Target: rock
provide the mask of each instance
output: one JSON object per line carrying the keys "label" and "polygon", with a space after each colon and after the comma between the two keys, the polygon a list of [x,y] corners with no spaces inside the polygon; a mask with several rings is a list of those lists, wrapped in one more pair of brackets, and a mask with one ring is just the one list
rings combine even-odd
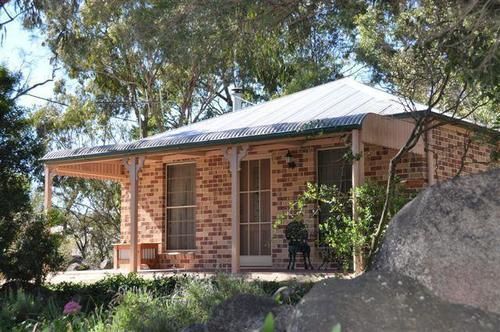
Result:
{"label": "rock", "polygon": [[279,308],[279,313],[278,311],[274,317],[275,325],[275,331],[273,332],[278,332],[287,331],[287,327],[294,313],[294,307],[291,305],[281,305]]}
{"label": "rock", "polygon": [[374,262],[374,269],[381,271],[394,271],[415,279],[430,289],[432,293],[450,302],[470,305],[500,314],[500,168],[485,173],[454,179],[428,188],[407,205],[394,217],[389,226],[381,249]]}
{"label": "rock", "polygon": [[83,257],[79,255],[72,255],[70,261],[69,260],[68,264],[77,263],[82,263],[83,261]]}
{"label": "rock", "polygon": [[77,262],[69,264],[67,268],[66,267],[66,271],[78,271],[89,270],[90,268],[87,264],[83,263],[75,263]]}
{"label": "rock", "polygon": [[107,259],[105,259],[100,263],[99,267],[101,270],[106,269],[111,269],[113,268],[113,264],[111,260]]}
{"label": "rock", "polygon": [[193,324],[181,330],[181,332],[208,332],[208,329],[206,325],[204,324]]}
{"label": "rock", "polygon": [[342,332],[351,331],[498,331],[500,327],[500,315],[464,305],[449,303],[430,293],[428,289],[411,278],[393,273],[372,271],[352,280],[328,279],[317,283],[296,307],[290,320],[286,323],[288,331],[321,331],[330,332],[335,325],[340,323]]}
{"label": "rock", "polygon": [[213,332],[222,332],[226,331],[230,332],[237,331],[259,331],[263,324],[265,317],[271,311],[276,318],[281,311],[281,307],[272,298],[246,294],[239,294],[222,303],[215,308],[211,317],[207,324],[208,331]]}
{"label": "rock", "polygon": [[66,269],[66,271],[77,271],[77,268],[82,264],[78,263],[74,262],[74,263],[69,264]]}

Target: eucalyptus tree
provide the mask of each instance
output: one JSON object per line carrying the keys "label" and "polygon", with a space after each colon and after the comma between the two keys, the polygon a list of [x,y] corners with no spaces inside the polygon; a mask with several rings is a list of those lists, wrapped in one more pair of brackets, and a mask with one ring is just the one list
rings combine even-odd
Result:
{"label": "eucalyptus tree", "polygon": [[354,34],[346,34],[341,25],[346,23],[347,14],[338,15],[340,8],[349,8],[348,14],[357,7],[351,4],[342,6],[330,1],[309,2],[291,1],[280,3],[269,1],[170,1],[160,0],[136,1],[126,0],[97,2],[68,0],[52,4],[48,1],[41,7],[46,19],[42,25],[45,30],[48,44],[68,71],[70,77],[77,79],[85,92],[110,105],[109,111],[112,115],[127,116],[131,110],[138,124],[140,137],[203,119],[228,110],[231,104],[230,88],[235,85],[242,85],[247,92],[246,97],[255,101],[333,80],[341,74],[341,67],[348,55],[354,38]]}
{"label": "eucalyptus tree", "polygon": [[[470,121],[478,118],[489,121],[499,114],[500,86],[499,38],[500,26],[500,9],[495,1],[448,1],[427,0],[423,1],[387,1],[369,7],[365,13],[357,17],[357,27],[359,34],[358,59],[370,65],[374,79],[382,83],[399,97],[407,113],[414,121],[415,126],[405,145],[401,147],[390,161],[384,209],[371,245],[371,255],[377,250],[379,241],[388,222],[387,215],[392,200],[396,167],[403,156],[409,152],[428,131],[444,124],[466,119]],[[436,112],[448,117],[436,122]]]}
{"label": "eucalyptus tree", "polygon": [[[112,181],[92,180],[56,176],[54,180],[54,202],[53,207],[57,212],[59,223],[63,231],[63,235],[73,243],[79,254],[90,263],[97,264],[109,256],[113,244],[119,241],[121,214],[120,184]],[[110,105],[97,103],[86,95],[64,94],[64,88],[59,86],[60,92],[57,99],[57,104],[48,105],[35,112],[32,117],[34,123],[40,136],[45,138],[45,143],[52,149],[69,149],[81,146],[111,144],[125,141],[130,139],[131,126],[119,119],[109,117],[106,108]]]}

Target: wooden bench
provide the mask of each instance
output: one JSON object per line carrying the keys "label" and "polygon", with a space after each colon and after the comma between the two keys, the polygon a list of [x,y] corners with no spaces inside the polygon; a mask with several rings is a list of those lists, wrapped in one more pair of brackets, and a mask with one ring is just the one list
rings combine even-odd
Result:
{"label": "wooden bench", "polygon": [[[159,267],[159,243],[138,243],[138,269],[155,269]],[[118,269],[130,266],[131,255],[131,251],[130,244],[113,244],[114,250],[113,254],[114,262],[114,268]]]}

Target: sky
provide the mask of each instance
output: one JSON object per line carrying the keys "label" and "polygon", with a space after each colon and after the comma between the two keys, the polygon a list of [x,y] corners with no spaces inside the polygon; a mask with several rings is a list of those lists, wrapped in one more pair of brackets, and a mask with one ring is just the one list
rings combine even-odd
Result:
{"label": "sky", "polygon": [[[52,74],[52,67],[50,63],[51,53],[49,49],[43,45],[43,39],[38,31],[27,31],[23,27],[19,18],[7,24],[0,34],[3,38],[0,48],[0,64],[5,65],[10,71],[23,73],[23,82],[27,82],[29,86],[39,83],[51,78]],[[53,95],[53,83],[50,82],[42,86],[33,89],[30,94],[50,99]],[[44,105],[47,102],[28,96],[19,97],[18,103],[27,107]],[[0,22],[4,21],[6,17],[3,11],[0,14]]]}

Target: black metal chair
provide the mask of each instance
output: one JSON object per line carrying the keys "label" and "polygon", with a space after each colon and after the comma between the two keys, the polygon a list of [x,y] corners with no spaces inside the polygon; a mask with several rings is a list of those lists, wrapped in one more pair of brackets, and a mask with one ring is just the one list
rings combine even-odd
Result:
{"label": "black metal chair", "polygon": [[304,223],[297,221],[291,221],[287,226],[285,232],[285,236],[288,241],[288,246],[289,260],[287,269],[295,270],[296,256],[298,252],[302,252],[304,257],[304,265],[305,269],[314,269],[311,263],[310,256],[311,249],[308,243],[308,232],[306,227]]}

